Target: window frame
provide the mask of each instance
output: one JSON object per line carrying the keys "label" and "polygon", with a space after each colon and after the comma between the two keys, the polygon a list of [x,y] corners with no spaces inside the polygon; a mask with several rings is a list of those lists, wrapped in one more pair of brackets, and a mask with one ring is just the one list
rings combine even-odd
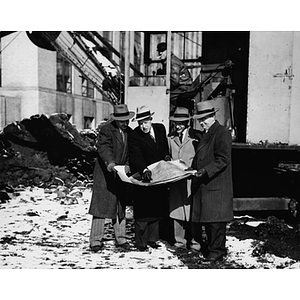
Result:
{"label": "window frame", "polygon": [[65,93],[72,94],[72,64],[59,53],[57,53],[56,64],[56,78],[57,88],[56,86],[57,91],[63,92]]}

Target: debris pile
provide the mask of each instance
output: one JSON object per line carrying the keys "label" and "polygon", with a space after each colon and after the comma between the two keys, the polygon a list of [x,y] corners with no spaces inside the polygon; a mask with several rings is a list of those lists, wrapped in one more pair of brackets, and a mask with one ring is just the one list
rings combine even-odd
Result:
{"label": "debris pile", "polygon": [[23,185],[26,186],[50,186],[60,181],[67,185],[73,184],[78,180],[90,180],[92,175],[96,153],[96,149],[95,145],[97,136],[97,131],[91,130],[84,130],[80,133],[68,120],[68,116],[64,113],[48,115],[35,115],[27,119],[7,125],[0,134],[0,163],[1,167],[0,178],[0,184],[5,184],[13,186]]}

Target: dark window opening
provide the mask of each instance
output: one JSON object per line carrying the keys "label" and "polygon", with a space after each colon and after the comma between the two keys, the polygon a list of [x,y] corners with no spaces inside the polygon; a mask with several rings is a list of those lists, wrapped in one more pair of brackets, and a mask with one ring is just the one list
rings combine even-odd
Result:
{"label": "dark window opening", "polygon": [[92,98],[94,98],[94,84],[88,79],[84,77],[82,77],[82,96]]}
{"label": "dark window opening", "polygon": [[245,142],[246,140],[247,101],[248,87],[248,73],[249,51],[250,32],[246,31],[203,31],[202,63],[205,65],[213,64],[217,65],[226,61],[229,60],[233,62],[233,64],[230,75],[232,82],[232,87],[235,91],[234,96],[234,121],[237,128],[237,142]]}
{"label": "dark window opening", "polygon": [[72,93],[72,65],[63,57],[58,53],[57,54],[57,90],[63,92],[68,93]]}
{"label": "dark window opening", "polygon": [[92,129],[94,118],[92,117],[84,117],[84,129]]}

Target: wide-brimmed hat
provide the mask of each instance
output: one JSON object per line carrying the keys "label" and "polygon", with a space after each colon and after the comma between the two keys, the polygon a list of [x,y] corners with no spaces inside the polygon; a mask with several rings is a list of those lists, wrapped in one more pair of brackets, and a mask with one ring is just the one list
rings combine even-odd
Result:
{"label": "wide-brimmed hat", "polygon": [[207,101],[198,102],[196,108],[196,112],[193,116],[193,119],[198,119],[203,118],[207,116],[211,115],[217,112],[220,109],[215,109],[213,102],[209,100]]}
{"label": "wide-brimmed hat", "polygon": [[145,106],[140,106],[142,107],[138,107],[136,113],[136,117],[131,121],[140,121],[151,117],[154,113],[154,111],[152,114],[149,108]]}
{"label": "wide-brimmed hat", "polygon": [[183,107],[177,107],[173,115],[168,119],[171,121],[177,122],[176,121],[180,122],[181,121],[187,121],[191,119],[191,117],[187,108]]}
{"label": "wide-brimmed hat", "polygon": [[160,43],[157,45],[157,50],[158,52],[162,52],[166,50],[167,50],[167,44],[164,42]]}
{"label": "wide-brimmed hat", "polygon": [[125,121],[130,119],[134,117],[135,113],[132,111],[128,111],[128,108],[126,104],[119,104],[114,106],[114,112],[110,115],[113,120],[121,121]]}

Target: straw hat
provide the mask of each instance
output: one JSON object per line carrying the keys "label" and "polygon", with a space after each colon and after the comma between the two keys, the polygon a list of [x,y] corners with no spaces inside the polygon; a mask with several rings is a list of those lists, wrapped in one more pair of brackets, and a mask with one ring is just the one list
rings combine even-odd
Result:
{"label": "straw hat", "polygon": [[140,106],[142,107],[138,107],[136,113],[136,117],[131,121],[140,121],[151,117],[154,113],[154,111],[152,114],[149,108],[145,106]]}

